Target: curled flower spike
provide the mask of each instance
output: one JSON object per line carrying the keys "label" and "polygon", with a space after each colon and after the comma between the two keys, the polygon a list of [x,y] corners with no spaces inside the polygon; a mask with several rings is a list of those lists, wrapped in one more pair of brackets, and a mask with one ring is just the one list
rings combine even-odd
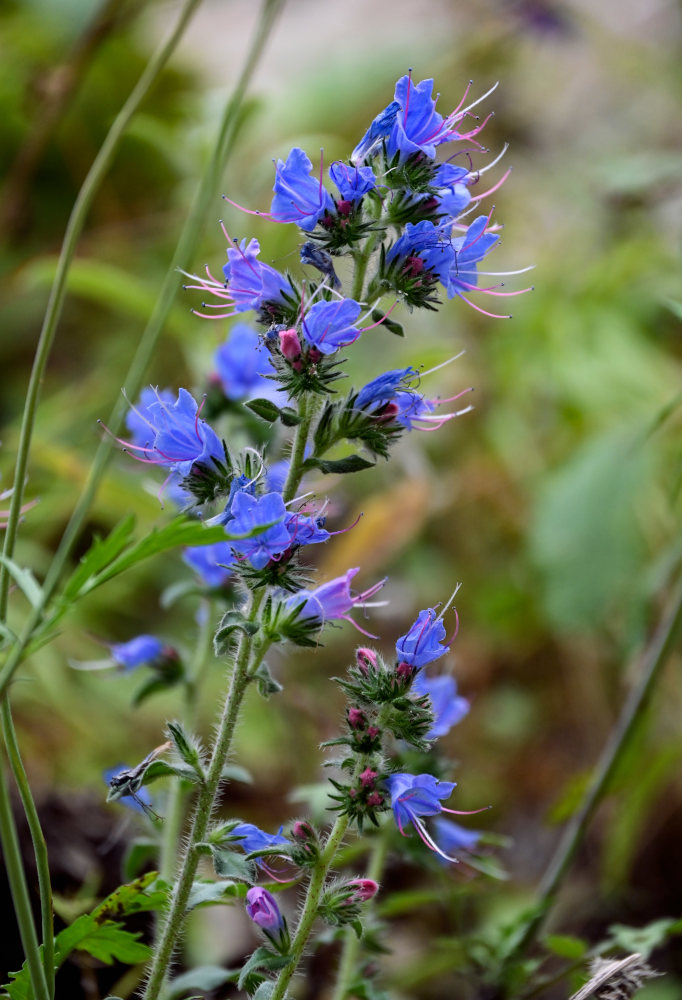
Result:
{"label": "curled flower spike", "polygon": [[362,607],[366,601],[380,590],[386,582],[385,578],[358,595],[351,592],[351,580],[359,573],[359,568],[348,569],[345,575],[337,578],[312,590],[302,590],[288,599],[286,605],[293,610],[297,610],[299,619],[316,618],[323,624],[328,620],[341,619],[348,621],[361,633],[371,638],[377,638],[360,627],[347,613],[355,607]]}

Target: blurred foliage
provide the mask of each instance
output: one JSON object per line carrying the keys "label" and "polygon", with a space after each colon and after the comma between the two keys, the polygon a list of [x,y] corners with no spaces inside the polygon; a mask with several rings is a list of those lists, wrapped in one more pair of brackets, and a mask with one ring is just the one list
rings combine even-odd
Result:
{"label": "blurred foliage", "polygon": [[[409,2],[327,5],[291,0],[263,66],[223,188],[232,200],[257,209],[269,206],[273,158],[295,145],[343,157],[390,97],[394,80],[413,64],[417,78],[433,75],[449,108],[472,76],[478,93],[500,78],[484,140],[494,153],[508,140],[512,177],[495,196],[497,218],[506,222],[499,270],[535,263],[535,292],[514,300],[513,322],[487,320],[455,300],[436,315],[407,315],[405,341],[377,328],[354,349],[348,371],[357,382],[401,364],[432,366],[465,348],[466,356],[423,382],[433,396],[475,385],[476,411],[430,436],[407,436],[390,462],[334,485],[334,527],[365,517],[318,556],[321,578],[361,564],[363,582],[388,573],[390,606],[371,615],[387,649],[421,607],[446,599],[459,579],[461,631],[451,657],[461,692],[474,700],[471,713],[447,740],[458,759],[461,808],[493,804],[484,826],[514,838],[509,848],[490,848],[512,877],[507,884],[454,869],[437,906],[409,865],[391,860],[384,884],[406,893],[424,889],[425,908],[396,917],[388,966],[395,987],[419,997],[474,996],[460,974],[503,946],[494,937],[528,906],[561,822],[570,814],[633,678],[623,667],[650,633],[682,558],[680,523],[682,464],[680,225],[680,12],[669,0],[590,8],[576,0],[489,0],[473,6],[440,0],[425,11]],[[81,487],[100,432],[160,285],[252,16],[246,2],[206,3],[185,48],[138,116],[95,203],[70,279],[70,292],[42,396],[27,494],[41,499],[23,525],[16,559],[42,577]],[[173,691],[130,709],[139,678],[72,672],[66,661],[96,657],[99,645],[152,631],[191,656],[197,600],[188,597],[163,610],[158,595],[189,573],[177,554],[163,553],[81,601],[55,642],[38,653],[13,688],[17,719],[31,777],[49,809],[89,788],[93,817],[103,810],[103,768],[143,758],[177,709]],[[68,211],[108,126],[137,77],[172,5],[152,2],[143,16],[133,4],[98,43],[24,187],[20,212],[5,229],[0,251],[3,485],[9,483],[27,373]],[[679,720],[682,696],[678,656],[669,663],[648,720],[575,864],[550,930],[596,944],[614,922],[639,927],[654,919],[679,917],[680,763]],[[357,637],[344,625],[320,649],[270,663],[285,689],[275,705],[252,698],[239,733],[239,757],[256,776],[255,786],[230,786],[229,810],[274,829],[290,815],[292,789],[321,780],[318,741],[334,735],[341,706],[327,679],[344,668]],[[7,179],[44,110],[45,97],[96,6],[59,0],[15,1],[0,13],[0,164]],[[76,555],[130,512],[138,517],[138,535],[170,520],[146,469],[117,454],[99,494]],[[155,385],[204,389],[212,352],[227,331],[189,315],[189,298],[174,309],[149,380]],[[234,237],[254,233],[274,266],[297,270],[297,234],[289,227],[267,227],[220,202],[192,270],[224,261],[219,215]],[[238,958],[244,932],[233,927],[233,948],[220,927],[190,934],[189,946],[208,964]],[[658,1000],[679,995],[680,952],[653,952],[671,975],[640,994]],[[92,850],[89,892],[105,894],[119,875]],[[200,702],[201,729],[208,732],[223,681],[217,665]],[[62,892],[74,895],[84,882],[83,867],[65,859]],[[62,816],[52,851],[68,853],[69,825]],[[427,967],[416,957],[435,935],[438,945]],[[124,844],[132,832],[122,823],[110,835]],[[541,995],[566,997],[565,984]],[[23,614],[18,590],[13,614]]]}

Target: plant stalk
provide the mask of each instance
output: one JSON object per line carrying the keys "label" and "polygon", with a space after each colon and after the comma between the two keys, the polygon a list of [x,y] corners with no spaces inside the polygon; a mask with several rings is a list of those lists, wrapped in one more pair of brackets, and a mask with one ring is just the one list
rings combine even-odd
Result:
{"label": "plant stalk", "polygon": [[638,680],[629,693],[609,739],[595,768],[593,779],[578,810],[568,824],[540,883],[537,902],[532,915],[506,959],[505,964],[524,953],[533,942],[554,901],[560,886],[584,838],[587,829],[596,809],[607,791],[612,778],[637,729],[643,718],[652,693],[674,644],[682,623],[682,584],[678,589],[650,642],[642,654]]}

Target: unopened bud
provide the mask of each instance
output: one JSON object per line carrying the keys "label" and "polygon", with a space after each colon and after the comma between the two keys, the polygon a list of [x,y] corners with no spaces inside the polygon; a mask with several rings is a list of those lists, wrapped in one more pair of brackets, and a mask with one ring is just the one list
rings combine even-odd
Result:
{"label": "unopened bud", "polygon": [[368,767],[359,775],[359,779],[363,788],[373,788],[379,773]]}
{"label": "unopened bud", "polygon": [[280,351],[285,358],[291,362],[298,360],[301,355],[301,347],[297,332],[293,327],[282,331],[279,334]]}
{"label": "unopened bud", "polygon": [[356,661],[360,670],[367,676],[370,667],[376,668],[377,664],[377,655],[374,650],[366,647],[359,647],[356,652]]}
{"label": "unopened bud", "polygon": [[351,707],[348,711],[348,723],[351,729],[358,730],[365,728],[367,721],[365,713],[360,709],[356,707]]}
{"label": "unopened bud", "polygon": [[372,879],[364,878],[351,879],[347,884],[348,888],[353,887],[353,893],[348,900],[349,903],[362,903],[367,902],[373,898],[378,891],[379,887],[378,883]]}

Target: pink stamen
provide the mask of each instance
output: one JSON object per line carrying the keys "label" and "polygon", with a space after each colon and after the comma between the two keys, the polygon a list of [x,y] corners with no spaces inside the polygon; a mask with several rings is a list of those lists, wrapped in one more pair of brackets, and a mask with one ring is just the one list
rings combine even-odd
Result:
{"label": "pink stamen", "polygon": [[472,201],[477,202],[492,194],[500,188],[508,178],[512,170],[511,166],[496,184],[483,193],[479,194],[472,198]]}
{"label": "pink stamen", "polygon": [[506,318],[510,319],[512,318],[511,314],[495,314],[485,310],[472,302],[463,295],[458,295],[462,300],[476,311],[491,318]]}
{"label": "pink stamen", "polygon": [[479,234],[468,244],[463,245],[457,253],[460,254],[469,249],[484,235],[488,232],[488,226],[495,208],[494,204],[488,213],[486,225],[481,230]]}
{"label": "pink stamen", "polygon": [[320,201],[322,201],[323,179],[323,149],[321,148],[320,152],[321,156],[320,161],[319,186],[318,190]]}
{"label": "pink stamen", "polygon": [[444,807],[441,807],[442,811],[452,814],[461,815],[472,815],[487,811],[493,807],[489,806],[485,806],[475,810],[470,810],[466,811],[462,810],[455,810]]}
{"label": "pink stamen", "polygon": [[353,619],[347,615],[342,615],[341,618],[351,623],[360,633],[369,638],[377,640],[379,639],[379,636],[370,633],[364,629]]}
{"label": "pink stamen", "polygon": [[195,315],[201,318],[211,319],[212,320],[230,318],[238,314],[236,311],[222,314],[206,314],[194,309],[189,310]]}
{"label": "pink stamen", "polygon": [[222,198],[234,207],[235,207],[247,214],[276,221],[271,213],[248,209],[229,199],[226,195],[222,195]]}
{"label": "pink stamen", "polygon": [[410,91],[412,79],[412,68],[408,68],[408,77],[407,92],[404,111],[403,114],[403,121],[406,122],[408,114],[409,109]]}
{"label": "pink stamen", "polygon": [[443,852],[430,835],[426,829],[420,817],[412,816],[412,823],[421,839],[426,845],[431,850],[450,862],[457,863],[458,859],[449,856]]}
{"label": "pink stamen", "polygon": [[378,321],[368,326],[362,328],[363,332],[370,330],[374,328],[382,323],[384,319],[388,317],[396,307],[398,303],[398,299],[393,304],[384,314]]}

